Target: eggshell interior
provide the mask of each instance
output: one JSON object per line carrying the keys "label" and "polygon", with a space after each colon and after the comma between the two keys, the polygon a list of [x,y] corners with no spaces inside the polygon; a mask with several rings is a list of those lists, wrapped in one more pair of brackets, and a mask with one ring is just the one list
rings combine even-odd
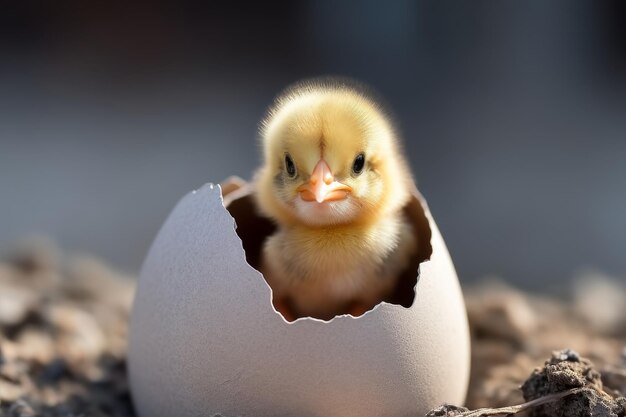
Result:
{"label": "eggshell interior", "polygon": [[[328,322],[306,318],[288,324],[272,306],[270,289],[260,273],[249,264],[232,216],[224,207],[219,187],[209,184],[183,198],[169,216],[152,245],[141,272],[131,322],[129,353],[129,374],[134,403],[141,417],[177,416],[419,416],[443,402],[459,404],[464,401],[469,375],[469,337],[464,303],[454,268],[442,238],[425,204],[416,195],[417,211],[429,224],[432,255],[420,267],[420,278],[416,280],[414,301],[397,305],[383,302],[362,317],[340,316]],[[226,203],[232,208],[235,201],[246,198],[246,188],[231,187]]]}
{"label": "eggshell interior", "polygon": [[[252,187],[239,178],[233,177],[221,184],[224,205],[236,221],[236,232],[242,241],[248,263],[258,271],[260,267],[260,258],[264,241],[275,232],[276,226],[271,220],[260,215],[255,205]],[[413,232],[416,236],[419,243],[417,253],[414,254],[413,260],[400,277],[394,292],[385,302],[411,307],[414,300],[416,283],[419,278],[419,267],[422,262],[429,260],[432,253],[430,225],[421,200],[421,196],[415,189],[413,197],[404,209],[404,213],[413,225]]]}

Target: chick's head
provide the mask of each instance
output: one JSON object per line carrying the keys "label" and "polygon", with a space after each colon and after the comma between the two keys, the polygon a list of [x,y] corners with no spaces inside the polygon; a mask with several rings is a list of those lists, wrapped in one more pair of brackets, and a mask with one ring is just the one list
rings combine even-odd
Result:
{"label": "chick's head", "polygon": [[309,83],[298,86],[279,97],[262,126],[261,137],[264,150],[264,164],[256,175],[257,202],[262,212],[280,223],[298,223],[313,227],[319,227],[373,221],[402,207],[408,200],[413,182],[391,123],[376,102],[357,90],[343,85]]}

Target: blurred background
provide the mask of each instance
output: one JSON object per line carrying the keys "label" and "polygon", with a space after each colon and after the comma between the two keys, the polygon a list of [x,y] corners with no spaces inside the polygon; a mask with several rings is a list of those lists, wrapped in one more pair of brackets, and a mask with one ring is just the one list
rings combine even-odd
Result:
{"label": "blurred background", "polygon": [[395,111],[414,173],[447,242],[463,284],[494,274],[524,289],[557,289],[582,269],[591,267],[623,279],[626,275],[626,5],[620,1],[534,1],[514,2],[314,1],[258,3],[220,2],[135,2],[131,4],[77,1],[9,1],[0,3],[0,249],[5,250],[25,235],[48,235],[70,250],[97,254],[123,270],[136,273],[156,232],[180,196],[206,182],[218,182],[231,175],[249,178],[260,162],[256,128],[266,108],[282,88],[301,78],[329,74],[350,76],[369,84],[383,96]]}

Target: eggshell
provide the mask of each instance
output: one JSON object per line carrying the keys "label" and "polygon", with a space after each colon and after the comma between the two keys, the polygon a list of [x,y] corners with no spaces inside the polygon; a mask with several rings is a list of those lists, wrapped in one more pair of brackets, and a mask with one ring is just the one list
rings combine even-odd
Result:
{"label": "eggshell", "polygon": [[231,416],[342,416],[406,416],[417,417],[443,402],[460,404],[464,402],[469,376],[469,337],[465,307],[455,271],[444,242],[423,200],[415,195],[420,211],[430,227],[432,251],[431,259],[421,264],[413,302],[410,308],[384,302],[361,317],[339,316],[328,322],[307,318],[288,323],[272,307],[270,289],[259,272],[248,264],[233,218],[224,207],[219,187],[210,184],[185,196],[170,215],[155,239],[142,268],[132,314],[129,353],[129,374],[134,404],[140,417]]}

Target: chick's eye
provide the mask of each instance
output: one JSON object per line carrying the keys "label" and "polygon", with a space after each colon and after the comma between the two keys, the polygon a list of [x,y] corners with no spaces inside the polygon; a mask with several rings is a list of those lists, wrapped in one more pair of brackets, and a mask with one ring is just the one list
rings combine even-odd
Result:
{"label": "chick's eye", "polygon": [[288,175],[293,178],[296,174],[296,167],[291,157],[287,154],[286,156],[285,154],[285,168]]}
{"label": "chick's eye", "polygon": [[365,162],[365,158],[364,154],[360,153],[362,154],[357,155],[353,163],[352,171],[356,174],[360,174],[363,170]]}

